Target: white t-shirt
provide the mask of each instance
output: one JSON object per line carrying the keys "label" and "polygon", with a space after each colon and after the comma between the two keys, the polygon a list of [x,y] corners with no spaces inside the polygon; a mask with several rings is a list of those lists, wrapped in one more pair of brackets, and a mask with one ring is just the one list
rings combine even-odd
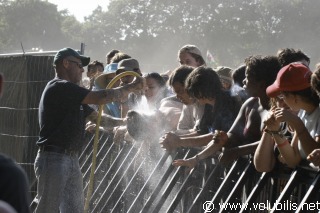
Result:
{"label": "white t-shirt", "polygon": [[[298,114],[298,116],[302,121],[303,122],[312,138],[314,138],[320,135],[320,109],[318,106],[312,113],[308,115],[305,110],[300,110]],[[307,156],[306,156],[299,139],[298,146],[298,147],[300,154],[303,159],[306,159]]]}
{"label": "white t-shirt", "polygon": [[195,130],[197,125],[199,124],[201,118],[202,118],[204,111],[204,105],[201,105],[197,102],[193,103],[195,104],[187,105],[183,105],[183,107],[180,118],[178,124],[176,133],[181,134],[189,133],[191,129],[192,130]]}

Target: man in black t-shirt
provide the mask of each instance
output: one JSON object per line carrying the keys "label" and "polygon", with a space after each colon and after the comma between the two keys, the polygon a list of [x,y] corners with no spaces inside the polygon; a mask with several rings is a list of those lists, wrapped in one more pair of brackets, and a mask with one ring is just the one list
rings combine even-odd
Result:
{"label": "man in black t-shirt", "polygon": [[[70,48],[63,48],[54,56],[54,65],[56,73],[56,77],[48,83],[43,92],[39,105],[39,118],[40,132],[38,141],[39,151],[35,161],[35,172],[38,182],[37,191],[37,195],[34,201],[37,205],[35,213],[51,212],[72,213],[84,212],[84,201],[82,177],[78,160],[78,155],[82,147],[84,135],[86,119],[96,123],[98,116],[98,112],[94,111],[88,104],[104,104],[115,101],[120,101],[126,98],[129,93],[139,91],[144,88],[144,82],[142,77],[136,77],[134,81],[125,86],[112,89],[93,91],[80,87],[79,84],[84,71],[83,67],[88,65],[90,58],[79,54],[78,52]],[[104,115],[101,118],[101,125],[117,126],[123,124],[123,119],[110,119],[110,116]]]}

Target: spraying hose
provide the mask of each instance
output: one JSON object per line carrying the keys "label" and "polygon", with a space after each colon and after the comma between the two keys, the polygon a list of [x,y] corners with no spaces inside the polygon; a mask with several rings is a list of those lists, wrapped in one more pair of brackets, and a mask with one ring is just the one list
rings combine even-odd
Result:
{"label": "spraying hose", "polygon": [[[92,162],[90,175],[88,187],[86,200],[84,210],[85,213],[87,213],[89,209],[89,203],[92,195],[94,182],[94,174],[96,167],[96,158],[98,146],[99,138],[99,129],[101,121],[101,117],[103,108],[104,105],[99,105],[99,111],[97,120],[96,125],[95,132],[95,136],[93,145]],[[120,79],[123,77],[128,76],[140,76],[137,72],[131,71],[128,71],[121,73],[114,77],[107,86],[106,89],[108,89],[112,88],[115,83]]]}

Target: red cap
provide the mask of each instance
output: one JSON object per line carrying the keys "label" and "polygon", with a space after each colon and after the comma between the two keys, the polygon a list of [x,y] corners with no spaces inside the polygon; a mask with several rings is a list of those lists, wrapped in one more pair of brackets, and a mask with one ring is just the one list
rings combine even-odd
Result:
{"label": "red cap", "polygon": [[270,97],[275,97],[284,91],[287,92],[294,91],[298,91],[306,89],[310,87],[310,78],[312,73],[309,69],[309,68],[304,65],[300,63],[291,63],[291,64],[284,66],[278,73],[275,82],[266,89],[266,94]]}

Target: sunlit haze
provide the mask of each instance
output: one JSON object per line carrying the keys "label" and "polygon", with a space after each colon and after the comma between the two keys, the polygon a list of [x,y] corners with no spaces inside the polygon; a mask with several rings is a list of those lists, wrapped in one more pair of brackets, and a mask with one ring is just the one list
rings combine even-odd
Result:
{"label": "sunlit haze", "polygon": [[89,16],[92,12],[95,9],[100,5],[104,11],[107,7],[109,3],[109,0],[92,0],[88,1],[68,0],[48,0],[48,2],[55,4],[58,6],[58,10],[68,9],[69,13],[75,16],[78,21],[83,22],[85,16]]}

